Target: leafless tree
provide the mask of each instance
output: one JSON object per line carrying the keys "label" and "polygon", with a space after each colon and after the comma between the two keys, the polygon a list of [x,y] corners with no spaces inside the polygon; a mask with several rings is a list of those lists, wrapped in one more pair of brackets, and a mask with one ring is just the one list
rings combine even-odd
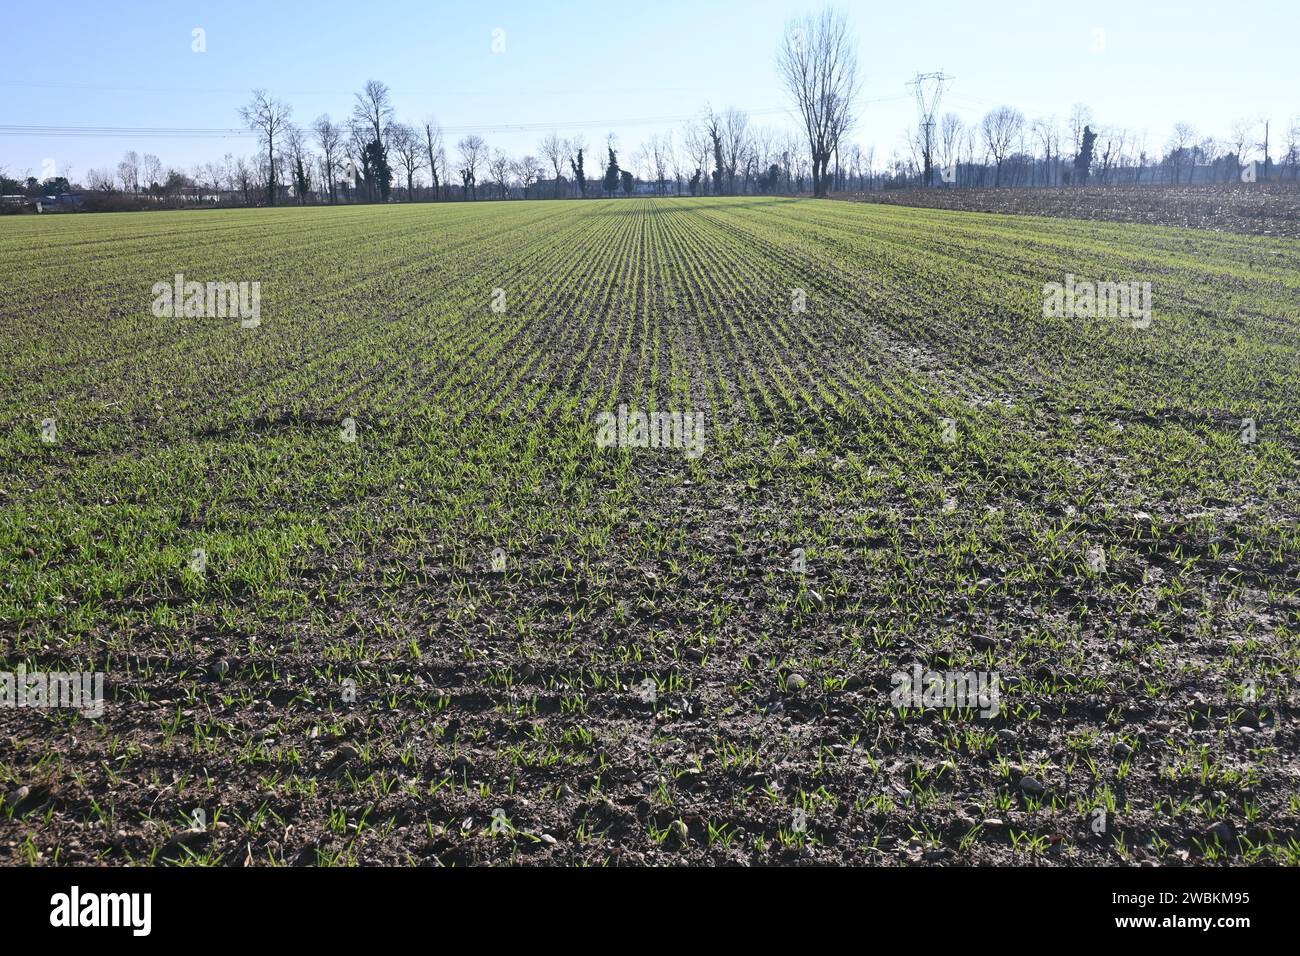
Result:
{"label": "leafless tree", "polygon": [[160,159],[154,154],[147,153],[143,156],[142,165],[143,185],[146,191],[150,190],[155,184],[160,184],[163,177],[163,169]]}
{"label": "leafless tree", "polygon": [[1044,181],[1046,185],[1058,185],[1061,156],[1060,135],[1056,116],[1036,119],[1032,127],[1032,134],[1042,152],[1044,163]]}
{"label": "leafless tree", "polygon": [[787,131],[782,142],[782,162],[786,183],[786,191],[791,193],[795,192],[795,169],[799,157],[804,154],[801,144],[799,135],[793,131]]}
{"label": "leafless tree", "polygon": [[723,152],[723,120],[721,116],[713,111],[711,107],[707,107],[702,121],[702,127],[707,138],[712,155],[713,163],[712,177],[714,195],[720,195],[724,192],[725,184],[726,167]]}
{"label": "leafless tree", "polygon": [[864,159],[860,146],[854,142],[849,148],[846,155],[848,174],[847,186],[850,191],[862,189],[862,168]]}
{"label": "leafless tree", "polygon": [[432,181],[433,192],[435,202],[439,197],[439,191],[445,159],[442,130],[434,118],[430,117],[423,122],[424,143]]}
{"label": "leafless tree", "polygon": [[[1185,122],[1179,122],[1174,127],[1169,142],[1169,157],[1174,183],[1179,182],[1182,165],[1186,161],[1190,164],[1190,149],[1196,138],[1196,133],[1193,127]],[[1191,176],[1191,172],[1189,168],[1189,183]]]}
{"label": "leafless tree", "polygon": [[[389,87],[380,81],[369,80],[355,97],[353,113],[354,125],[364,128],[364,135],[361,139],[362,157],[368,144],[377,144],[377,152],[384,168],[388,166],[388,142],[394,114]],[[367,170],[372,200],[374,185],[378,184],[382,198],[386,198],[384,191],[386,187],[378,161],[370,164],[362,164]],[[375,169],[369,169],[369,165],[375,165]]]}
{"label": "leafless tree", "polygon": [[533,155],[527,155],[512,164],[513,173],[523,187],[526,199],[533,183],[539,181],[546,171]]}
{"label": "leafless tree", "polygon": [[699,176],[700,188],[706,193],[710,170],[709,159],[711,151],[711,140],[703,122],[694,122],[687,125],[684,135],[685,148],[689,157],[689,162],[694,165],[695,175]]}
{"label": "leafless tree", "polygon": [[351,187],[359,191],[363,182],[368,195],[372,188],[371,176],[373,175],[366,157],[366,148],[372,134],[370,128],[363,122],[352,118],[348,124],[348,137],[346,141],[346,154],[351,170]]}
{"label": "leafless tree", "polygon": [[140,156],[134,151],[128,151],[118,165],[117,172],[124,192],[135,193],[139,192],[140,166]]}
{"label": "leafless tree", "polygon": [[508,196],[508,179],[512,164],[510,158],[503,150],[497,149],[493,154],[488,164],[489,170],[493,181],[497,184],[502,200]]}
{"label": "leafless tree", "polygon": [[[939,121],[939,161],[944,164],[944,170],[951,170],[956,173],[958,160],[962,158],[957,154],[961,151],[962,127],[962,118],[955,113],[944,113],[944,119]],[[941,173],[940,178],[948,179],[949,173]]]}
{"label": "leafless tree", "polygon": [[240,109],[241,116],[248,128],[259,135],[267,164],[267,196],[269,205],[274,205],[276,197],[276,155],[277,145],[287,129],[292,113],[291,107],[277,99],[271,97],[262,89],[253,90],[251,102]]}
{"label": "leafless tree", "polygon": [[313,165],[304,131],[295,125],[291,124],[287,127],[285,137],[287,166],[294,185],[295,195],[300,205],[305,204],[311,188],[311,173]]}
{"label": "leafless tree", "polygon": [[910,126],[904,130],[904,140],[909,152],[909,166],[919,169],[923,169],[924,153],[926,146],[923,132]]}
{"label": "leafless tree", "polygon": [[1247,119],[1238,119],[1232,123],[1231,134],[1228,143],[1232,148],[1235,155],[1239,173],[1247,166],[1255,138],[1257,125],[1254,121]]}
{"label": "leafless tree", "polygon": [[790,24],[778,55],[778,66],[783,81],[794,100],[802,119],[812,160],[814,196],[825,197],[827,189],[827,168],[832,154],[854,120],[854,104],[859,88],[856,54],[849,38],[846,16],[827,7],[819,16],[812,16]]}
{"label": "leafless tree", "polygon": [[380,81],[368,80],[360,93],[356,93],[353,115],[356,120],[366,126],[371,140],[384,143],[386,130],[391,125],[394,113],[391,103],[391,95],[388,87]]}
{"label": "leafless tree", "polygon": [[586,170],[586,146],[585,139],[580,134],[566,140],[565,145],[568,155],[569,168],[574,172],[575,188],[581,188],[585,196],[585,187],[577,183],[576,167],[579,154],[584,157],[584,176],[590,177]]}
{"label": "leafless tree", "polygon": [[752,128],[750,142],[756,164],[763,174],[767,173],[772,164],[780,165],[780,159],[777,144],[779,134],[777,130],[767,125]]}
{"label": "leafless tree", "polygon": [[1200,163],[1208,167],[1212,167],[1220,157],[1221,143],[1212,136],[1205,136],[1195,145],[1195,154]]}
{"label": "leafless tree", "polygon": [[1074,155],[1077,156],[1082,144],[1083,130],[1092,123],[1092,112],[1084,103],[1075,103],[1071,110],[1069,121],[1069,128],[1073,145]]}
{"label": "leafless tree", "polygon": [[736,183],[737,173],[742,164],[749,141],[749,127],[748,114],[731,106],[721,116],[720,129],[723,165],[726,171],[727,185],[727,192],[733,196],[736,192]]}
{"label": "leafless tree", "polygon": [[1300,117],[1296,117],[1291,123],[1287,132],[1287,145],[1286,162],[1290,170],[1293,181],[1300,173]]}
{"label": "leafless tree", "polygon": [[234,177],[243,196],[244,204],[248,206],[251,202],[251,194],[254,184],[254,174],[243,157],[240,157],[235,164]]}
{"label": "leafless tree", "polygon": [[1144,130],[1135,134],[1132,140],[1132,148],[1131,155],[1133,164],[1135,168],[1134,183],[1140,184],[1144,169],[1147,163],[1147,153],[1146,146],[1149,133]]}
{"label": "leafless tree", "polygon": [[545,136],[539,145],[541,155],[551,164],[554,175],[554,187],[558,192],[562,178],[563,169],[569,155],[569,145],[554,131]]}
{"label": "leafless tree", "polygon": [[111,192],[115,186],[112,173],[106,170],[91,169],[86,172],[85,180],[86,188],[98,192]]}
{"label": "leafless tree", "polygon": [[670,162],[669,155],[671,148],[671,135],[663,138],[657,135],[653,135],[650,139],[646,150],[649,170],[649,177],[656,185],[657,192],[661,195],[665,192],[665,184],[668,168]]}
{"label": "leafless tree", "polygon": [[1100,159],[1101,166],[1099,178],[1103,185],[1110,181],[1111,170],[1118,164],[1119,158],[1122,154],[1128,131],[1111,127],[1105,127],[1097,131],[1098,142],[1102,144]]}
{"label": "leafless tree", "polygon": [[457,148],[460,154],[462,168],[461,172],[463,185],[466,189],[472,191],[473,199],[477,199],[476,186],[479,165],[487,160],[487,145],[483,139],[476,135],[470,135],[458,141]]}
{"label": "leafless tree", "polygon": [[424,142],[412,127],[404,123],[391,124],[389,135],[391,147],[396,159],[397,164],[406,177],[408,203],[414,200],[414,179],[416,174],[425,167]]}
{"label": "leafless tree", "polygon": [[982,120],[981,129],[986,146],[995,163],[995,187],[1001,186],[1003,167],[1013,145],[1024,129],[1024,117],[1020,112],[1008,106],[1002,106],[989,111]]}
{"label": "leafless tree", "polygon": [[332,122],[328,114],[323,114],[313,123],[313,130],[322,155],[322,163],[321,168],[328,191],[330,203],[337,203],[337,178],[336,171],[340,158],[343,136],[343,130]]}
{"label": "leafless tree", "polygon": [[220,197],[221,182],[223,177],[223,173],[220,161],[211,161],[195,167],[194,179],[201,188],[205,188],[211,192],[214,202],[218,202]]}
{"label": "leafless tree", "polygon": [[689,158],[683,149],[679,147],[675,141],[671,132],[665,134],[663,141],[664,148],[669,160],[673,178],[676,195],[681,195],[684,181],[688,176],[689,171],[687,167]]}

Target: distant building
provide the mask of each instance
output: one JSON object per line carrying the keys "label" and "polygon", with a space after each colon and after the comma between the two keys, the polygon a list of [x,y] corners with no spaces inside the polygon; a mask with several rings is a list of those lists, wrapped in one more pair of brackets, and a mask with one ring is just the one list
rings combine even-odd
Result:
{"label": "distant building", "polygon": [[576,192],[576,186],[566,178],[562,177],[557,180],[553,178],[540,179],[533,183],[530,189],[529,195],[535,198],[564,198]]}
{"label": "distant building", "polygon": [[38,201],[42,212],[74,211],[81,209],[83,205],[83,201],[81,195],[70,193],[42,196]]}

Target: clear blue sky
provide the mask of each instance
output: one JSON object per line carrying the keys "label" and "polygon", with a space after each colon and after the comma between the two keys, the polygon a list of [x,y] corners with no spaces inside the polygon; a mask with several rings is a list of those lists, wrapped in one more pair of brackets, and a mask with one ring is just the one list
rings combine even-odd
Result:
{"label": "clear blue sky", "polygon": [[[575,2],[452,3],[406,0],[378,4],[225,0],[221,3],[65,0],[54,6],[31,3],[8,6],[0,82],[5,103],[0,125],[233,128],[251,87],[265,87],[293,105],[295,122],[308,123],[323,111],[342,119],[352,110],[352,93],[371,77],[391,86],[399,118],[414,122],[432,113],[447,127],[546,123],[567,134],[578,120],[596,124],[580,133],[597,148],[613,130],[623,151],[633,150],[650,132],[681,129],[678,119],[643,125],[628,120],[693,114],[707,102],[759,111],[789,106],[774,69],[774,54],[789,17],[819,9],[817,0],[673,0],[647,5]],[[843,3],[856,33],[866,101],[853,141],[876,147],[878,163],[902,145],[904,128],[916,122],[906,83],[916,72],[943,69],[957,77],[943,108],[971,119],[1004,102],[1032,117],[1055,114],[1063,124],[1073,102],[1086,101],[1098,122],[1147,131],[1151,147],[1163,144],[1173,123],[1185,119],[1202,132],[1224,137],[1236,117],[1271,117],[1276,144],[1300,109],[1300,2],[1267,0],[1241,4],[1204,0],[1100,0],[1087,4],[1019,0],[990,4],[954,0],[926,3],[849,2]],[[126,149],[156,153],[165,164],[184,169],[227,152],[252,153],[252,139],[0,135],[0,164],[11,173],[40,173],[47,159],[76,178],[90,167],[113,167]],[[489,144],[516,154],[535,151],[540,132],[482,131]],[[206,30],[206,53],[192,53],[191,30]],[[505,51],[492,52],[494,29],[504,30]],[[782,115],[755,116],[755,122],[788,123]],[[1104,51],[1094,50],[1095,30],[1104,31]],[[448,131],[449,146],[464,133]]]}

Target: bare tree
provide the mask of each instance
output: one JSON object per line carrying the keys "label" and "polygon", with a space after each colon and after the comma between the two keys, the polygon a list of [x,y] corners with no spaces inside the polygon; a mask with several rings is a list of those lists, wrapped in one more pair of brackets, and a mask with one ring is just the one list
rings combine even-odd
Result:
{"label": "bare tree", "polygon": [[143,186],[146,191],[151,190],[153,186],[160,183],[163,177],[163,169],[160,159],[154,154],[147,153],[143,156],[142,163]]}
{"label": "bare tree", "polygon": [[85,184],[88,189],[98,192],[111,192],[115,186],[112,173],[107,170],[89,169],[85,177]]}
{"label": "bare tree", "polygon": [[1220,157],[1221,143],[1212,136],[1205,136],[1195,145],[1195,155],[1203,165],[1212,168]]}
{"label": "bare tree", "polygon": [[1145,129],[1133,135],[1131,157],[1135,169],[1134,178],[1134,184],[1140,184],[1144,169],[1147,164],[1147,153],[1146,146],[1149,134]]}
{"label": "bare tree", "polygon": [[904,130],[904,140],[910,153],[909,168],[923,169],[923,161],[925,146],[924,135],[922,131],[909,126]]}
{"label": "bare tree", "polygon": [[845,15],[827,8],[818,16],[791,23],[778,56],[778,66],[782,79],[795,102],[802,119],[812,161],[814,196],[825,197],[827,189],[827,168],[832,154],[854,120],[853,110],[859,87],[856,54],[851,44]]}
{"label": "bare tree", "polygon": [[533,155],[527,155],[512,164],[512,171],[523,187],[526,199],[533,183],[539,181],[546,171]]}
{"label": "bare tree", "polygon": [[241,116],[248,128],[259,135],[266,157],[268,177],[267,182],[268,205],[275,205],[276,193],[276,152],[277,144],[286,131],[292,114],[291,107],[277,99],[271,97],[262,89],[253,90],[251,102],[240,110]]}
{"label": "bare tree", "polygon": [[[778,132],[769,126],[765,125],[752,128],[750,139],[750,144],[754,161],[761,175],[767,177],[773,164],[780,166],[776,146]],[[778,182],[769,182],[769,191],[775,191],[778,186]]]}
{"label": "bare tree", "polygon": [[848,175],[847,188],[851,191],[861,188],[863,156],[860,146],[854,142],[847,152]]}
{"label": "bare tree", "polygon": [[668,157],[672,172],[675,193],[680,196],[682,192],[683,182],[688,171],[686,164],[688,158],[683,149],[679,148],[674,140],[671,131],[664,136],[663,142],[665,151]]}
{"label": "bare tree", "polygon": [[1291,123],[1287,133],[1287,143],[1286,164],[1290,168],[1292,179],[1295,180],[1300,172],[1300,117],[1296,117]]}
{"label": "bare tree", "polygon": [[[805,152],[801,149],[800,137],[794,130],[787,130],[782,141],[782,162],[786,183],[786,192],[791,193],[796,192],[795,172],[799,159]],[[799,183],[799,189],[803,188]]]}
{"label": "bare tree", "polygon": [[1032,125],[1032,134],[1042,152],[1044,161],[1044,180],[1046,185],[1057,185],[1057,171],[1060,159],[1059,152],[1059,132],[1055,116],[1036,119]]}
{"label": "bare tree", "polygon": [[387,200],[389,184],[388,140],[394,114],[389,88],[381,81],[369,80],[355,97],[353,115],[354,121],[365,129],[365,135],[362,143],[363,157],[369,160],[362,165],[366,168],[368,184],[378,184],[382,200]]}
{"label": "bare tree", "polygon": [[140,164],[140,156],[134,151],[128,151],[124,156],[117,169],[118,177],[122,184],[122,190],[133,194],[139,192]]}
{"label": "bare tree", "polygon": [[727,179],[727,192],[733,196],[736,192],[736,181],[738,169],[741,165],[749,143],[749,125],[747,113],[731,106],[722,114],[720,131],[721,137],[722,157]]}
{"label": "bare tree", "polygon": [[471,135],[460,140],[457,146],[461,158],[462,168],[461,172],[463,185],[466,190],[472,191],[474,200],[477,198],[476,187],[478,168],[487,158],[487,145],[483,139],[476,135]]}
{"label": "bare tree", "polygon": [[585,157],[586,144],[584,136],[578,135],[566,140],[565,144],[569,157],[568,161],[571,170],[574,174],[575,185],[580,194],[585,196],[586,187],[585,180],[579,181],[578,173],[579,169],[579,158],[583,159],[582,168],[583,176],[586,176]]}
{"label": "bare tree", "polygon": [[304,131],[291,123],[287,128],[284,140],[286,145],[286,162],[294,187],[294,193],[300,205],[305,204],[311,188],[311,170],[313,165]]}
{"label": "bare tree", "polygon": [[512,164],[510,158],[503,150],[497,149],[493,154],[488,164],[489,170],[493,180],[497,185],[502,199],[506,198],[508,193],[508,179]]}
{"label": "bare tree", "polygon": [[201,192],[208,191],[212,194],[214,203],[219,201],[220,189],[220,183],[222,176],[220,162],[207,162],[195,167],[194,174],[195,183],[199,185]]}
{"label": "bare tree", "polygon": [[960,141],[964,125],[960,117],[950,111],[939,120],[938,147],[941,165],[941,179],[951,183],[955,178],[956,166],[959,160]]}
{"label": "bare tree", "polygon": [[442,167],[445,163],[445,157],[442,130],[434,118],[430,117],[424,121],[423,126],[425,145],[435,201],[438,201]]}
{"label": "bare tree", "polygon": [[713,112],[712,107],[706,107],[702,125],[704,132],[707,136],[713,159],[713,191],[715,195],[720,195],[724,192],[725,172],[726,167],[723,152],[723,121],[721,116]]}
{"label": "bare tree", "polygon": [[[1190,166],[1190,149],[1196,138],[1196,133],[1193,127],[1184,121],[1175,125],[1169,141],[1169,159],[1175,184],[1179,182],[1181,169],[1184,161],[1188,161]],[[1189,183],[1192,173],[1189,169]]]}
{"label": "bare tree", "polygon": [[414,176],[425,166],[424,145],[420,137],[411,126],[403,123],[396,123],[391,126],[389,134],[392,151],[396,156],[397,164],[403,172],[406,179],[408,203],[414,200]]}
{"label": "bare tree", "polygon": [[1100,180],[1102,184],[1108,184],[1111,170],[1117,163],[1119,156],[1122,152],[1126,131],[1112,127],[1105,127],[1096,131],[1098,135],[1098,140],[1102,142]]}
{"label": "bare tree", "polygon": [[334,124],[327,114],[323,114],[314,121],[313,128],[317,142],[322,154],[322,163],[321,168],[328,191],[330,203],[337,203],[337,177],[335,171],[338,165],[342,148],[343,130]]}
{"label": "bare tree", "polygon": [[1232,123],[1231,135],[1227,143],[1232,147],[1238,167],[1236,171],[1238,175],[1248,164],[1255,137],[1257,124],[1253,121],[1248,119],[1238,119]]}
{"label": "bare tree", "polygon": [[1002,106],[988,112],[982,120],[981,129],[986,146],[995,163],[995,187],[1001,185],[1003,167],[1013,145],[1024,129],[1024,117],[1020,112],[1008,106]]}
{"label": "bare tree", "polygon": [[251,204],[251,195],[254,184],[254,173],[244,158],[240,157],[236,162],[233,173],[238,189],[242,193],[245,206]]}
{"label": "bare tree", "polygon": [[387,85],[379,81],[368,80],[360,93],[355,94],[353,117],[366,126],[372,140],[384,141],[386,131],[391,124],[394,113],[391,103],[391,95]]}
{"label": "bare tree", "polygon": [[692,189],[692,193],[698,188],[703,188],[706,193],[709,179],[709,160],[711,149],[711,140],[703,122],[694,122],[687,125],[684,135],[684,144],[689,157],[689,162],[694,165],[694,181],[701,185]]}
{"label": "bare tree", "polygon": [[1069,128],[1075,156],[1077,155],[1082,146],[1083,134],[1084,129],[1092,123],[1092,112],[1084,103],[1075,103],[1071,110],[1069,121]]}
{"label": "bare tree", "polygon": [[669,161],[669,153],[671,149],[671,136],[661,138],[657,135],[652,135],[648,145],[648,155],[650,170],[650,177],[656,184],[657,191],[661,196],[665,191],[665,183]]}
{"label": "bare tree", "polygon": [[346,144],[346,152],[351,173],[351,187],[358,190],[363,182],[365,185],[368,197],[372,186],[373,173],[368,156],[367,146],[371,134],[368,125],[353,118],[348,125],[348,138]]}
{"label": "bare tree", "polygon": [[545,136],[539,145],[540,154],[551,164],[554,174],[554,185],[558,195],[564,166],[569,154],[569,145],[559,137],[558,133],[553,131]]}

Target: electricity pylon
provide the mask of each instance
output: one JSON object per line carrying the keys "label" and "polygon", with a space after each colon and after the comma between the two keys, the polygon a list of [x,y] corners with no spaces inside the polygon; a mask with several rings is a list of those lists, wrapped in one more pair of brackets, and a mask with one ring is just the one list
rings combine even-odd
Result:
{"label": "electricity pylon", "polygon": [[918,107],[924,169],[923,183],[928,187],[933,185],[933,162],[935,127],[935,117],[945,84],[955,78],[940,71],[925,74],[918,73],[914,80],[906,85],[914,88]]}

